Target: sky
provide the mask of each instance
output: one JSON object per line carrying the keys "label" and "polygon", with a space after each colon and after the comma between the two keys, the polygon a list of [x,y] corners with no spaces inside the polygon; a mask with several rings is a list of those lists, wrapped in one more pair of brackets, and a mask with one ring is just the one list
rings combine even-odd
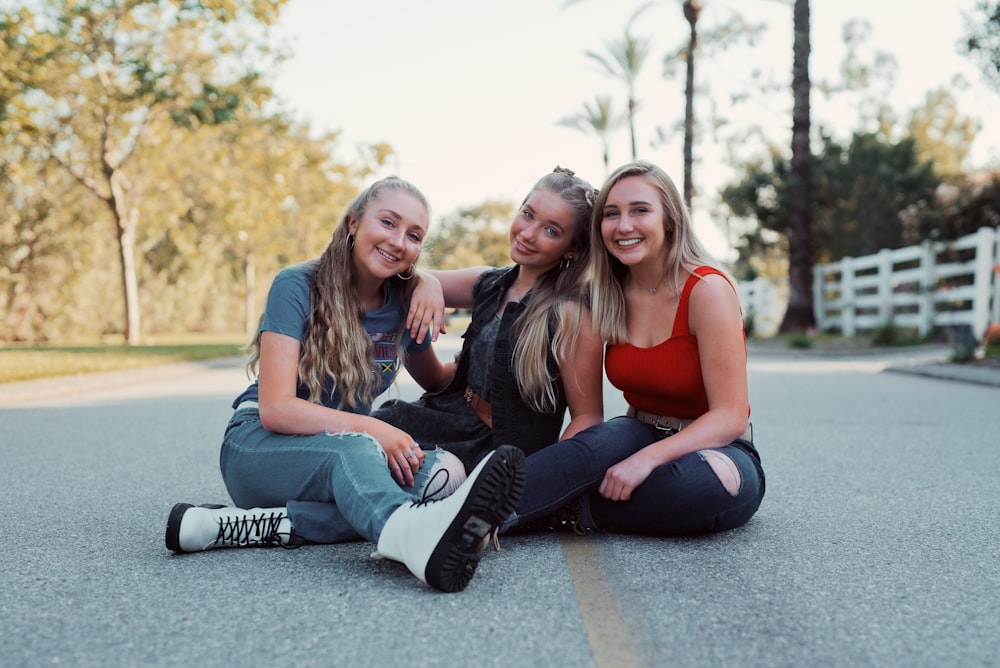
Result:
{"label": "sky", "polygon": [[[537,180],[557,165],[568,167],[598,188],[606,175],[598,137],[558,124],[600,95],[610,95],[620,111],[624,109],[625,85],[606,74],[585,52],[607,53],[607,42],[621,38],[637,9],[647,6],[631,25],[634,36],[652,38],[652,50],[636,83],[638,156],[660,164],[682,188],[683,68],[670,80],[662,76],[663,56],[685,44],[688,28],[677,0],[508,0],[502,3],[460,0],[289,0],[277,30],[291,52],[272,83],[288,111],[318,132],[338,131],[344,160],[361,144],[385,142],[397,153],[380,176],[393,173],[413,182],[430,198],[433,219],[491,199],[519,203]],[[816,92],[819,81],[836,79],[846,52],[841,30],[849,19],[865,19],[873,28],[866,52],[888,51],[898,63],[897,77],[886,98],[902,119],[935,87],[950,84],[956,76],[967,83],[958,97],[961,111],[982,126],[970,156],[970,168],[1000,168],[1000,97],[987,86],[974,63],[956,51],[965,27],[962,12],[971,10],[976,0],[812,0],[811,7],[812,122],[845,141],[859,125],[856,102],[846,96],[830,99]],[[731,247],[719,221],[718,192],[738,177],[739,164],[725,151],[721,136],[736,135],[750,120],[763,124],[768,142],[790,146],[792,5],[778,0],[703,0],[700,30],[720,24],[735,11],[767,28],[758,44],[697,61],[696,79],[701,92],[695,113],[705,120],[713,109],[730,123],[695,146],[693,221],[700,237],[719,257],[731,256]],[[735,104],[733,91],[745,90],[755,73],[782,83],[781,92]],[[631,159],[629,134],[624,129],[612,135],[611,169]],[[763,144],[750,137],[738,140],[742,158],[763,157]]]}

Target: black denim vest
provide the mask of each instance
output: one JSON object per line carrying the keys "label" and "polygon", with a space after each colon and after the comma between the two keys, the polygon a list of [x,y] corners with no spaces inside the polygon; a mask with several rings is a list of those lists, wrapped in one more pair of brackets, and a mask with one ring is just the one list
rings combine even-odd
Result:
{"label": "black denim vest", "polygon": [[[505,308],[498,331],[493,354],[490,391],[494,446],[506,444],[514,445],[529,454],[557,441],[562,428],[567,405],[557,363],[550,352],[547,362],[550,376],[554,378],[556,405],[553,413],[537,413],[520,396],[512,365],[514,341],[510,338],[513,324],[526,307],[524,303],[510,303]],[[474,289],[474,303],[471,322],[463,336],[463,345],[452,382],[443,392],[463,392],[468,383],[469,349],[484,325],[495,316],[500,300],[517,277],[518,265],[488,270],[481,275]]]}

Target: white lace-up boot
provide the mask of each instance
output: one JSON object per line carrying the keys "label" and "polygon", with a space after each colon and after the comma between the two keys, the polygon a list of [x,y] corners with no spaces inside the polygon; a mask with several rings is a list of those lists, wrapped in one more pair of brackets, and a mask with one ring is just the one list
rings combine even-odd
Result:
{"label": "white lace-up boot", "polygon": [[165,539],[167,548],[178,553],[193,552],[226,547],[266,547],[287,545],[291,536],[291,525],[285,507],[244,509],[214,505],[195,506],[185,503],[178,503],[173,508],[168,519]]}
{"label": "white lace-up boot", "polygon": [[515,510],[523,490],[525,474],[524,454],[517,448],[505,445],[490,453],[473,471],[465,482],[452,495],[440,500],[423,500],[402,505],[389,517],[378,539],[377,550],[372,557],[387,558],[404,563],[414,575],[429,585],[446,592],[462,591],[473,576],[482,550],[493,530]]}

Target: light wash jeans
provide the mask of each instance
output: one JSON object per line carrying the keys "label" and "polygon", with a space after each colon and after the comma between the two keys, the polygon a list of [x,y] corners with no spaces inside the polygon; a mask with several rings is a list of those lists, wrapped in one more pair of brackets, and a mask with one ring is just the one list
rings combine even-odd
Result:
{"label": "light wash jeans", "polygon": [[[220,454],[220,469],[229,494],[239,508],[286,506],[293,529],[293,543],[332,543],[363,538],[376,543],[389,516],[401,505],[420,499],[426,486],[436,487],[441,476],[433,476],[443,466],[449,468],[448,453],[442,450],[430,450],[416,475],[413,487],[403,487],[394,480],[387,466],[387,457],[376,440],[367,434],[350,432],[309,436],[280,434],[263,429],[257,408],[242,408],[234,413],[226,430]],[[449,480],[449,489],[456,487],[464,480],[464,468],[455,457],[461,480]]]}

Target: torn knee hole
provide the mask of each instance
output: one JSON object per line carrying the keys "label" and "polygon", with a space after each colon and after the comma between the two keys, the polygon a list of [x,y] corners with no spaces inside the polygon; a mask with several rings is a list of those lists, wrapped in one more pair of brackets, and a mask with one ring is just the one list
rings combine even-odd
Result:
{"label": "torn knee hole", "polygon": [[707,462],[727,491],[732,496],[737,496],[741,487],[741,476],[739,471],[732,459],[728,456],[716,450],[701,450],[699,453],[703,460]]}

